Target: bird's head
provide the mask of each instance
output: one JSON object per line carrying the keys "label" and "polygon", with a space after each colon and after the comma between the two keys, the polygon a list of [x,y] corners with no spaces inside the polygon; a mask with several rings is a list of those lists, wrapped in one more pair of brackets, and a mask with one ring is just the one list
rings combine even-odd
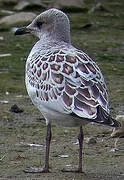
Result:
{"label": "bird's head", "polygon": [[28,26],[20,28],[19,27],[15,33],[15,35],[29,34],[29,33],[33,34],[39,38],[40,39],[48,37],[50,37],[58,40],[62,40],[66,42],[70,42],[70,23],[68,18],[67,15],[62,12],[62,11],[52,8],[42,13],[35,18]]}

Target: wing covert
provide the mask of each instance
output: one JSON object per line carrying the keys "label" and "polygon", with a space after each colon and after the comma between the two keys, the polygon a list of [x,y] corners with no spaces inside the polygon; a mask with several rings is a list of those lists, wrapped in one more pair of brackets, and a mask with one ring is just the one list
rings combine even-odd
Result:
{"label": "wing covert", "polygon": [[43,54],[34,54],[30,60],[27,65],[26,71],[29,81],[32,86],[36,88],[36,96],[42,100],[42,101],[46,101],[61,100],[63,104],[63,107],[81,117],[91,119],[95,119],[97,116],[97,107],[100,106],[107,112],[109,112],[108,105],[108,98],[106,86],[103,76],[99,68],[95,62],[85,53],[79,50],[73,48],[69,53],[67,49],[58,50],[51,52],[48,51]]}

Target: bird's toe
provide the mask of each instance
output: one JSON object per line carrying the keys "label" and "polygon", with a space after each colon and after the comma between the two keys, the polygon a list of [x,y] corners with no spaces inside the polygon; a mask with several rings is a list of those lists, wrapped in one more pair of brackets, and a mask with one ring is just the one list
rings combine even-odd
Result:
{"label": "bird's toe", "polygon": [[49,173],[50,172],[48,168],[43,168],[36,166],[30,166],[32,167],[28,167],[23,171],[26,173]]}

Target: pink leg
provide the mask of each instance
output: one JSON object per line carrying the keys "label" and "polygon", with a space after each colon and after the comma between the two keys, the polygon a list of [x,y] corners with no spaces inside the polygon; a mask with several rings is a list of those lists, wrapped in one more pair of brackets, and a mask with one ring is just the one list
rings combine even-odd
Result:
{"label": "pink leg", "polygon": [[80,173],[84,172],[82,170],[82,156],[83,152],[82,154],[83,146],[83,140],[84,138],[82,126],[80,126],[80,131],[78,136],[79,146],[79,159],[78,170],[69,170],[63,169],[62,172],[69,172]]}
{"label": "pink leg", "polygon": [[45,165],[43,171],[44,172],[49,172],[49,156],[50,148],[50,144],[52,136],[51,129],[51,124],[49,124],[47,125],[47,129],[46,142],[46,147],[45,160]]}
{"label": "pink leg", "polygon": [[44,168],[39,167],[35,166],[27,167],[24,171],[24,172],[29,173],[48,173],[49,171],[49,158],[50,144],[52,135],[51,130],[51,124],[48,124],[47,127],[46,143],[46,147],[45,158],[45,164]]}
{"label": "pink leg", "polygon": [[84,138],[82,126],[80,126],[80,132],[78,136],[79,146],[79,159],[78,172],[80,172],[81,174],[82,170],[82,158],[83,152],[82,154],[83,146],[83,142]]}

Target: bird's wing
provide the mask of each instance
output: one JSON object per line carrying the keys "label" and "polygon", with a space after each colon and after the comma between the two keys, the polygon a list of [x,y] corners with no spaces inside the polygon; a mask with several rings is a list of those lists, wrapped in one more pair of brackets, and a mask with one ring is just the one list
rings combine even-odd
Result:
{"label": "bird's wing", "polygon": [[85,118],[90,121],[92,121],[104,124],[113,125],[111,120],[109,120],[108,96],[105,82],[102,74],[99,68],[95,62],[85,53],[79,50],[75,49],[69,52],[68,50],[64,49],[60,50],[55,50],[52,52],[47,52],[43,55],[34,54],[31,61],[27,65],[27,72],[29,79],[30,84],[36,87],[36,93],[37,97],[44,101],[53,101],[58,99],[62,101],[63,105],[67,112],[80,117]]}

